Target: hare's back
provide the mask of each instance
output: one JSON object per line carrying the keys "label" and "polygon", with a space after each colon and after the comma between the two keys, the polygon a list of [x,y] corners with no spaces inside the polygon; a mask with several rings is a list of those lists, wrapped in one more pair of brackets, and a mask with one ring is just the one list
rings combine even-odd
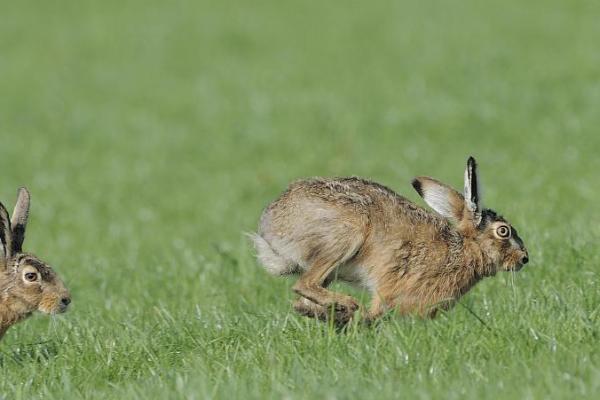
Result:
{"label": "hare's back", "polygon": [[374,200],[369,194],[366,185],[360,183],[359,179],[349,178],[334,179],[314,178],[293,182],[281,196],[270,204],[264,211],[261,218],[260,231],[266,233],[273,229],[283,233],[298,230],[304,231],[327,226],[331,229],[338,223],[346,226],[360,224]]}
{"label": "hare's back", "polygon": [[265,209],[261,218],[260,233],[269,236],[273,231],[289,237],[292,232],[300,236],[304,236],[309,232],[320,232],[324,230],[333,233],[338,230],[342,231],[365,228],[370,216],[378,210],[395,206],[407,200],[386,187],[367,180],[352,177],[331,179],[321,178],[316,178],[297,181],[291,184],[285,192]]}
{"label": "hare's back", "polygon": [[409,201],[388,187],[369,180],[357,177],[346,177],[342,178],[316,178],[297,181],[291,184],[285,194],[300,194],[301,196],[316,197],[339,206],[348,205],[355,207],[367,207],[384,202],[399,203]]}

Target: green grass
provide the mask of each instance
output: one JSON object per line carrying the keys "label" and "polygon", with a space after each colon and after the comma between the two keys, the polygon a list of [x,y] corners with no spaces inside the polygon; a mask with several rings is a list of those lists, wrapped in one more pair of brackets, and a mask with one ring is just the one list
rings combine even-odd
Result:
{"label": "green grass", "polygon": [[[37,1],[3,2],[0,23],[0,200],[12,206],[17,186],[26,184],[34,195],[26,248],[52,263],[72,289],[74,303],[70,313],[53,319],[37,316],[11,329],[0,344],[0,395],[8,399],[351,398],[481,399],[486,398],[592,398],[600,392],[599,177],[600,76],[598,47],[600,8],[595,1],[427,1],[234,2]],[[256,262],[243,233],[254,230],[261,211],[291,180],[306,176],[360,175],[377,180],[422,204],[408,183],[413,176],[427,174],[460,187],[464,162],[471,153],[479,158],[487,205],[503,213],[518,229],[530,251],[531,262],[519,275],[501,274],[476,286],[454,310],[432,321],[395,317],[373,329],[354,327],[344,335],[327,326],[295,316],[290,309],[292,281],[269,277]],[[488,330],[468,311],[467,307],[486,323]]]}

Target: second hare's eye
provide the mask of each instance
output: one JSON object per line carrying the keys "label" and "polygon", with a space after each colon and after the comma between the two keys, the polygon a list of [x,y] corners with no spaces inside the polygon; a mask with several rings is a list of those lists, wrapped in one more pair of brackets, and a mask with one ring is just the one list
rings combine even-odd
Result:
{"label": "second hare's eye", "polygon": [[33,282],[37,280],[37,274],[33,272],[27,272],[29,273],[25,273],[24,276],[27,281]]}
{"label": "second hare's eye", "polygon": [[511,235],[511,228],[505,225],[500,225],[500,226],[496,228],[496,233],[498,236],[499,237],[505,239],[510,237]]}

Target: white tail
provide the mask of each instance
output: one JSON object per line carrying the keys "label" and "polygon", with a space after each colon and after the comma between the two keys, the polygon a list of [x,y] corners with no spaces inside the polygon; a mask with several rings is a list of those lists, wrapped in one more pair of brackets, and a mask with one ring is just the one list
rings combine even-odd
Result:
{"label": "white tail", "polygon": [[292,274],[298,271],[298,267],[292,260],[288,260],[276,253],[267,241],[261,236],[257,234],[250,234],[250,236],[253,241],[257,254],[258,259],[263,266],[270,274],[278,276]]}

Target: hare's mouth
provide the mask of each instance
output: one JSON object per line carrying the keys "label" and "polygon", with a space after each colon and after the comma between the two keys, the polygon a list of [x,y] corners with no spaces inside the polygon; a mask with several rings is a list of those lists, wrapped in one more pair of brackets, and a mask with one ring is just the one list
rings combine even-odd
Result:
{"label": "hare's mouth", "polygon": [[521,270],[524,266],[524,264],[520,263],[518,264],[517,264],[513,270],[513,271],[517,272]]}
{"label": "hare's mouth", "polygon": [[67,311],[71,302],[71,298],[70,295],[66,295],[57,297],[52,296],[42,299],[38,306],[38,311],[43,313],[49,315],[61,314]]}
{"label": "hare's mouth", "polygon": [[63,304],[59,305],[58,305],[51,307],[40,306],[38,309],[41,313],[48,315],[55,315],[64,313],[70,308],[66,305],[61,305]]}
{"label": "hare's mouth", "polygon": [[516,262],[518,263],[507,263],[503,265],[503,270],[506,272],[516,272],[520,271],[523,267],[523,264]]}
{"label": "hare's mouth", "polygon": [[530,261],[527,252],[523,255],[519,254],[520,255],[515,255],[505,260],[504,264],[504,268],[506,271],[517,272],[521,270],[524,266],[526,264]]}
{"label": "hare's mouth", "polygon": [[513,265],[507,266],[506,265],[505,270],[509,272],[517,272],[521,270],[524,266],[524,264],[522,263],[518,263]]}
{"label": "hare's mouth", "polygon": [[69,308],[69,306],[64,304],[61,304],[59,307],[57,312],[55,313],[61,314],[67,312],[67,311]]}

